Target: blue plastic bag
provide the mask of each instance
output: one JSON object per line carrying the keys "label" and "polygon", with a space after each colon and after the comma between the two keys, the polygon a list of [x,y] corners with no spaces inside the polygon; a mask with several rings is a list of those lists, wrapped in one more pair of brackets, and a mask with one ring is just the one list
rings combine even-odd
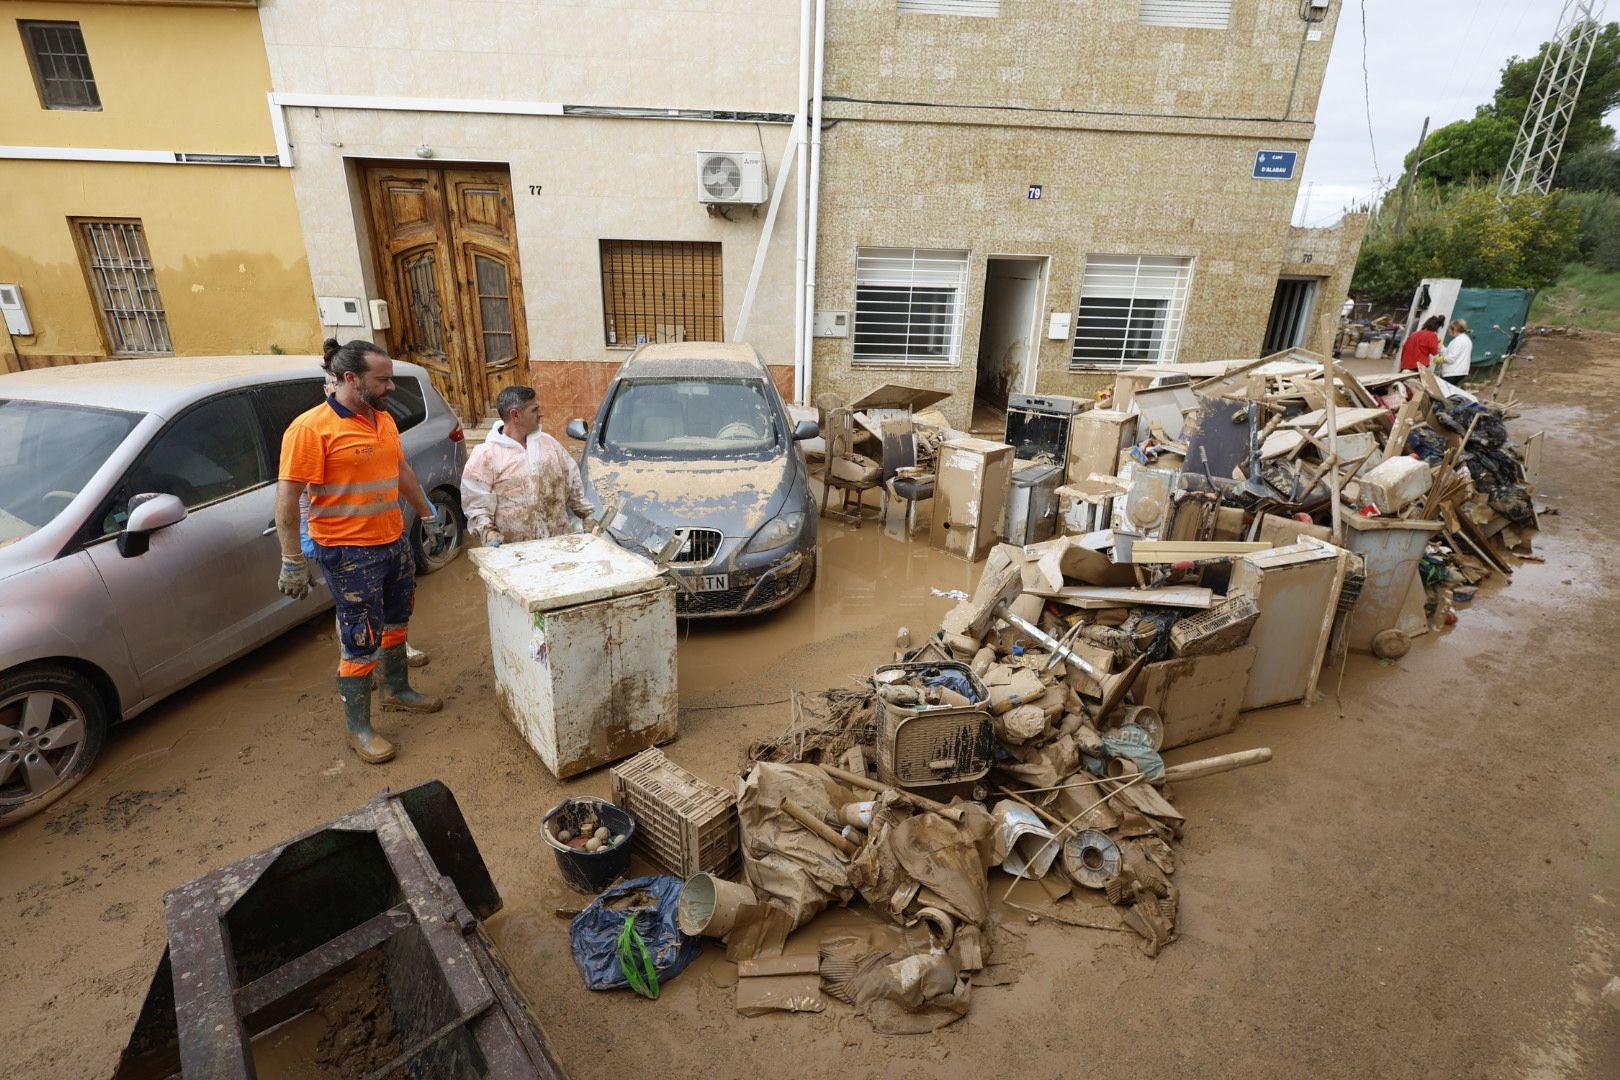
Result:
{"label": "blue plastic bag", "polygon": [[636,928],[650,954],[659,984],[669,981],[687,967],[701,953],[702,939],[682,934],[676,923],[678,899],[684,882],[673,876],[650,876],[628,880],[602,894],[572,921],[570,935],[573,958],[589,990],[623,989],[631,985],[621,965],[619,938],[630,915],[634,912]]}

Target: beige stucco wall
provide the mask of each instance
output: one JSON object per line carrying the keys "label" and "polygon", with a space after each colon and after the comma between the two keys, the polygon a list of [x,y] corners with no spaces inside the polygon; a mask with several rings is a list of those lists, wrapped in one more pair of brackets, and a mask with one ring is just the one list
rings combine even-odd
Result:
{"label": "beige stucco wall", "polygon": [[[510,167],[531,358],[618,361],[626,354],[603,343],[600,238],[721,242],[726,336],[735,325],[765,219],[765,209],[730,208],[732,220],[710,215],[696,197],[697,151],[766,147],[773,185],[789,131],[786,126],[695,122],[290,108],[288,132],[295,149],[294,178],[316,295],[377,296],[374,267],[363,231],[364,207],[353,162],[396,158],[415,165],[449,162],[492,162]],[[791,216],[781,214],[761,281],[747,337],[771,363],[792,363],[794,246]],[[432,162],[416,158],[414,148],[425,144],[434,150]],[[363,328],[341,331],[339,337],[357,337],[372,331]],[[791,208],[791,180],[784,196]]]}
{"label": "beige stucco wall", "polygon": [[[320,344],[289,171],[277,167],[5,159],[0,163],[0,280],[20,284],[36,333],[15,340],[24,367],[99,359],[107,353],[92,291],[74,241],[74,217],[139,219],[143,225],[176,354],[189,355],[314,351]],[[246,8],[28,2],[0,2],[0,143],[21,147],[274,155],[276,150],[266,95],[271,82],[256,11]],[[15,20],[79,21],[102,105],[101,111],[43,109]]]}
{"label": "beige stucco wall", "polygon": [[[510,167],[531,359],[617,362],[626,354],[603,342],[599,239],[721,242],[726,335],[732,335],[765,221],[766,208],[729,207],[732,220],[712,215],[698,200],[696,167],[698,150],[765,151],[771,185],[776,187],[789,130],[787,124],[518,114],[538,102],[573,106],[792,112],[798,77],[799,5],[781,0],[768,4],[603,0],[597,3],[470,3],[418,0],[407,6],[383,0],[262,0],[260,11],[276,89],[282,93],[340,95],[345,102],[286,109],[300,214],[317,295],[378,296],[357,175],[366,160],[399,160],[410,164],[495,163]],[[794,189],[790,178],[746,335],[773,364],[793,363]],[[435,112],[413,107],[424,98],[479,102],[477,112]],[[369,334],[386,343],[388,333],[364,327],[335,331],[339,337]],[[433,150],[429,163],[415,154],[422,144]],[[379,97],[415,99],[390,105]]]}
{"label": "beige stucco wall", "polygon": [[446,0],[260,0],[260,10],[276,88],[283,91],[646,107],[792,111],[797,85],[799,5],[792,0],[755,4],[737,0],[685,0],[677,5],[648,0],[473,2]]}

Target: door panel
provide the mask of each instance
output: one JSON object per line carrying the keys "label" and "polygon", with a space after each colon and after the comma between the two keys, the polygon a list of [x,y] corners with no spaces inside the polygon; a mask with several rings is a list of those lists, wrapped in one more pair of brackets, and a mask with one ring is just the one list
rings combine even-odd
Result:
{"label": "door panel", "polygon": [[487,170],[447,170],[444,185],[448,201],[452,243],[455,250],[458,296],[462,304],[461,322],[465,327],[469,354],[468,377],[481,401],[481,414],[492,412],[495,398],[505,385],[528,384],[526,328],[509,177],[505,173]]}
{"label": "door panel", "polygon": [[395,356],[427,366],[437,387],[463,417],[474,420],[492,413],[495,396],[504,385],[528,382],[526,333],[509,176],[501,169],[437,169],[379,166],[367,169],[367,188],[383,291],[395,315]]}

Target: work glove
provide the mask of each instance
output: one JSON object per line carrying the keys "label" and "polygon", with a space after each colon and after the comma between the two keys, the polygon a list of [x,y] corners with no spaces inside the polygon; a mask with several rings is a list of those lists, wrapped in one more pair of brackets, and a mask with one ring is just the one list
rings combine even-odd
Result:
{"label": "work glove", "polygon": [[480,532],[480,540],[486,546],[494,548],[500,547],[505,540],[499,530],[493,526],[485,526]]}
{"label": "work glove", "polygon": [[424,531],[424,552],[430,556],[437,556],[449,545],[449,520],[443,508],[436,508],[433,517],[421,520]]}
{"label": "work glove", "polygon": [[278,582],[278,590],[291,599],[298,600],[303,598],[311,591],[311,577],[307,562],[303,555],[288,556],[283,554]]}

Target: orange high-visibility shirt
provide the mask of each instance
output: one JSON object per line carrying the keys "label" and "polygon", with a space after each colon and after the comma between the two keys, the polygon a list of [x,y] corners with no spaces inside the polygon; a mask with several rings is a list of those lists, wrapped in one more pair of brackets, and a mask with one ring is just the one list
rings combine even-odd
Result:
{"label": "orange high-visibility shirt", "polygon": [[369,421],[330,398],[294,419],[283,437],[279,473],[281,480],[307,484],[310,503],[308,527],[311,539],[324,546],[375,546],[394,542],[403,534],[403,516],[399,506],[399,478],[403,452],[395,419],[385,410],[374,410],[375,422]]}

